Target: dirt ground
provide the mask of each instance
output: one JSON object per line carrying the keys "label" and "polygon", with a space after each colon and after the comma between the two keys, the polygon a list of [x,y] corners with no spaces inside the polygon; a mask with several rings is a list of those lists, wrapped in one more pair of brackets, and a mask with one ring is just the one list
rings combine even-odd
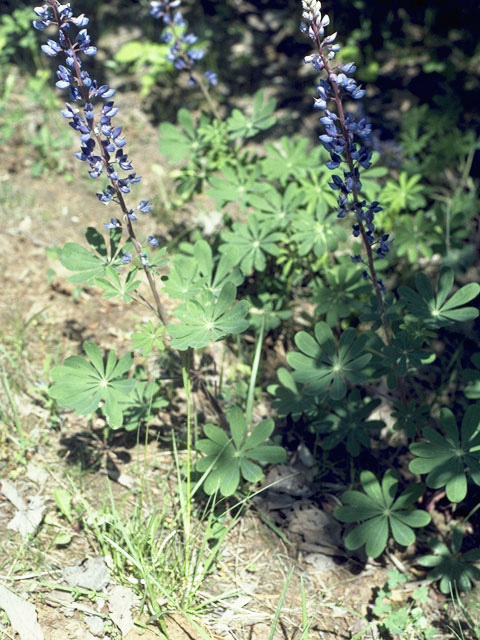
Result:
{"label": "dirt ground", "polygon": [[[94,339],[104,348],[128,349],[127,337],[136,323],[149,317],[144,310],[106,301],[94,290],[86,289],[76,298],[62,266],[48,255],[48,250],[71,240],[82,242],[85,226],[101,227],[111,214],[93,196],[99,185],[86,180],[81,166],[72,165],[74,180],[68,184],[62,176],[32,179],[27,150],[15,150],[15,158],[5,150],[0,156],[0,271],[3,277],[0,298],[0,336],[2,375],[6,376],[22,427],[34,445],[22,460],[15,448],[15,432],[6,433],[7,425],[0,425],[0,478],[14,485],[21,497],[42,496],[48,514],[56,514],[52,491],[73,475],[90,501],[97,504],[107,496],[107,482],[118,499],[136,499],[138,459],[146,454],[143,448],[130,447],[122,457],[123,443],[118,444],[117,470],[122,475],[110,478],[99,470],[82,471],[72,461],[68,443],[88,435],[88,423],[64,411],[59,422],[53,418],[43,396],[48,368],[67,355],[80,352],[82,340]],[[266,640],[290,569],[292,573],[274,640],[299,640],[302,615],[300,579],[304,582],[311,640],[379,637],[374,622],[368,627],[375,590],[384,584],[389,569],[398,568],[399,560],[368,564],[343,554],[340,529],[330,514],[336,503],[327,493],[320,501],[310,499],[308,482],[298,488],[279,483],[279,490],[266,492],[235,525],[221,554],[219,564],[203,588],[205,598],[234,589],[238,594],[203,614],[197,622],[215,639]],[[159,637],[153,625],[148,630],[137,627],[121,636],[118,625],[113,625],[108,604],[118,580],[112,573],[94,602],[59,589],[59,576],[66,567],[73,567],[97,556],[99,550],[78,530],[69,546],[55,546],[45,517],[27,548],[17,533],[6,527],[16,513],[13,504],[0,492],[0,583],[35,606],[39,627],[30,640],[92,640],[96,638],[146,639]],[[134,199],[149,198],[159,211],[162,200],[158,174],[164,164],[157,147],[155,134],[144,115],[130,110],[125,127],[136,172],[145,178]],[[198,629],[180,614],[173,615],[167,621],[170,640],[200,639]],[[140,221],[142,231],[168,235],[169,222],[163,214]],[[0,638],[19,638],[9,625],[0,616]],[[429,610],[439,612],[445,602],[432,589]],[[154,441],[147,446],[149,461],[165,455]],[[191,207],[178,215],[194,217],[197,213]],[[438,638],[454,637],[439,628]],[[265,519],[282,532],[277,536]],[[150,480],[161,471],[152,467]]]}

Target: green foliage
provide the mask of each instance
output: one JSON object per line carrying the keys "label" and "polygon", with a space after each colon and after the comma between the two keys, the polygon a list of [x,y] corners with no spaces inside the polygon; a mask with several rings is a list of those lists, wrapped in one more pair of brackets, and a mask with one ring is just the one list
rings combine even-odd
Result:
{"label": "green foliage", "polygon": [[475,307],[464,306],[475,298],[480,291],[480,285],[476,283],[469,283],[461,288],[449,298],[454,281],[454,274],[452,268],[446,267],[440,270],[436,292],[428,279],[422,272],[417,274],[415,281],[417,292],[406,286],[399,287],[400,296],[406,301],[408,310],[414,318],[420,321],[426,326],[434,329],[450,325],[454,322],[465,322],[478,318],[479,312]]}
{"label": "green foliage", "polygon": [[480,570],[473,564],[480,562],[480,547],[470,549],[462,553],[463,539],[463,531],[458,527],[454,527],[449,545],[440,540],[430,539],[429,545],[434,554],[422,556],[418,561],[421,566],[429,568],[427,579],[433,581],[438,581],[441,592],[445,594],[451,594],[457,591],[471,591],[473,581],[480,581]]}
{"label": "green foliage", "polygon": [[[391,370],[395,369],[396,375],[403,377],[419,369],[425,364],[431,362],[435,359],[435,355],[421,349],[422,339],[416,336],[412,335],[407,331],[403,331],[397,337],[392,340],[391,345],[384,345],[383,350],[384,360],[383,364]],[[389,387],[394,387],[396,383],[393,377],[389,376]]]}
{"label": "green foliage", "polygon": [[49,389],[50,396],[56,400],[61,407],[73,410],[81,415],[88,415],[97,410],[103,401],[102,409],[106,416],[110,426],[114,428],[121,427],[123,423],[122,400],[131,393],[135,385],[135,380],[124,377],[132,366],[132,357],[128,353],[118,360],[114,350],[110,350],[105,362],[98,346],[90,341],[85,341],[82,346],[89,359],[79,356],[71,356],[64,361],[63,365],[54,367],[51,372],[51,377],[54,383]]}
{"label": "green foliage", "polygon": [[191,348],[200,348],[223,338],[228,335],[241,333],[247,329],[249,324],[246,318],[248,311],[248,302],[244,300],[239,302],[235,302],[236,292],[236,286],[229,280],[222,288],[218,297],[209,291],[204,291],[197,298],[188,300],[175,309],[175,315],[182,323],[168,325],[167,330],[172,339],[171,346],[182,351]]}
{"label": "green foliage", "polygon": [[281,367],[276,371],[279,383],[270,385],[267,389],[274,399],[272,400],[271,405],[276,411],[279,417],[285,417],[290,415],[295,422],[304,414],[315,414],[320,400],[311,395],[305,394],[301,383],[297,384],[292,374],[286,369]]}
{"label": "green foliage", "polygon": [[218,491],[224,496],[229,496],[234,494],[240,484],[241,476],[245,481],[254,483],[259,481],[263,476],[261,465],[283,462],[286,456],[285,451],[282,447],[270,444],[268,440],[274,430],[274,421],[270,419],[264,420],[257,424],[249,434],[245,417],[240,407],[234,407],[227,412],[231,435],[231,439],[225,431],[211,423],[204,426],[204,432],[207,437],[197,442],[197,449],[205,455],[197,462],[196,467],[198,471],[206,474],[203,486],[206,493],[210,495]]}
{"label": "green foliage", "polygon": [[441,412],[441,422],[445,435],[427,426],[422,432],[426,442],[421,443],[417,442],[410,445],[410,451],[417,457],[410,462],[409,469],[416,474],[428,474],[426,478],[426,484],[435,489],[445,486],[448,499],[452,502],[460,502],[467,496],[467,474],[480,487],[480,405],[470,405],[465,412],[460,431],[458,428],[455,416],[450,409],[444,408]]}
{"label": "green foliage", "polygon": [[261,171],[260,165],[256,164],[246,167],[239,165],[235,167],[225,166],[222,171],[222,177],[214,175],[209,180],[210,188],[206,190],[206,195],[214,199],[219,208],[223,207],[226,203],[233,202],[237,203],[242,209],[252,202],[252,197],[266,191],[268,188],[266,184],[260,181]]}
{"label": "green foliage", "polygon": [[370,285],[366,283],[357,267],[351,263],[343,262],[326,270],[323,280],[318,279],[313,282],[312,300],[316,305],[316,312],[318,317],[326,316],[326,322],[332,327],[337,326],[340,319],[359,314],[371,289]]}
{"label": "green foliage", "polygon": [[471,356],[471,361],[475,368],[476,369],[468,368],[464,369],[463,374],[463,378],[467,384],[465,387],[464,394],[466,398],[476,400],[480,399],[480,353],[476,353]]}
{"label": "green foliage", "polygon": [[[338,220],[338,193],[330,189],[329,153],[300,136],[275,137],[267,132],[276,122],[275,101],[260,90],[243,110],[234,107],[224,119],[181,107],[175,123],[160,124],[160,151],[176,165],[169,174],[176,184],[175,208],[193,201],[182,213],[180,229],[168,229],[169,251],[145,249],[149,267],[145,274],[137,256],[128,267],[120,259],[127,251],[136,254],[130,241],[122,245],[122,231],[114,229],[107,238],[93,228],[87,230],[88,247],[69,242],[58,252],[62,265],[72,272],[70,282],[102,288],[104,297],[126,304],[138,303],[153,310],[159,297],[166,310],[153,321],[143,321],[131,335],[131,347],[144,362],[129,373],[133,357],[106,356],[92,343],[85,343],[86,358],[74,356],[52,371],[51,397],[64,407],[86,415],[98,410],[112,427],[132,431],[149,425],[156,412],[167,405],[165,389],[156,379],[158,366],[180,361],[186,399],[186,428],[177,444],[186,448],[185,465],[178,458],[182,526],[175,529],[188,532],[192,497],[202,482],[207,495],[232,496],[244,482],[255,483],[263,477],[263,465],[285,460],[285,450],[269,441],[275,422],[269,417],[250,430],[253,402],[267,387],[273,412],[281,421],[285,442],[310,450],[312,482],[327,475],[333,486],[359,474],[363,490],[346,491],[336,517],[352,526],[344,541],[349,550],[365,546],[368,556],[379,557],[391,540],[404,546],[415,543],[415,530],[428,524],[431,516],[413,507],[423,492],[423,485],[407,485],[408,473],[425,473],[427,486],[445,489],[451,503],[467,498],[468,478],[480,485],[478,408],[467,408],[460,430],[449,410],[442,411],[443,433],[429,424],[439,406],[455,393],[455,412],[464,413],[464,396],[477,399],[480,375],[472,368],[458,376],[465,333],[474,345],[477,327],[455,325],[479,317],[473,301],[480,291],[477,282],[455,289],[453,265],[460,281],[476,267],[471,223],[478,210],[478,193],[470,172],[478,141],[429,113],[430,109],[410,110],[400,122],[402,148],[392,147],[393,155],[373,153],[371,168],[360,171],[360,201],[378,201],[384,209],[375,219],[376,229],[393,237],[392,253],[374,265],[389,291],[383,299],[384,312],[363,269],[369,267],[358,237],[352,239],[349,227],[355,220],[351,211],[345,221]],[[421,607],[426,591],[421,589],[402,606],[392,605],[392,590],[403,581],[397,575],[378,596],[373,613],[382,634],[400,637],[430,637]],[[142,96],[148,96],[173,68],[164,58],[169,45],[137,41],[120,46],[109,69],[141,78]],[[33,168],[37,175],[65,168],[56,158],[69,140],[56,138],[49,122],[41,123],[33,130]],[[13,144],[22,139],[22,112],[9,106],[15,80],[7,76],[0,99],[1,141]],[[343,55],[364,59],[363,79],[373,79],[379,72],[378,62],[369,60],[364,44],[373,32],[373,21],[366,19],[352,36]],[[236,406],[227,410],[228,429],[208,423],[198,444],[199,460],[191,460],[195,420],[205,414],[201,392],[220,416],[225,406],[247,403],[246,415]],[[210,197],[214,201],[216,230],[207,243],[195,226],[199,203],[206,214]],[[46,112],[57,108],[57,99],[40,75],[28,84],[29,95],[47,101]],[[421,271],[426,258],[440,267],[437,285]],[[175,373],[167,372],[168,396],[178,400]],[[157,283],[159,296],[142,289],[151,276]],[[374,458],[379,477],[363,468]],[[364,266],[352,263],[351,255],[363,254]],[[226,348],[217,348],[213,343],[233,337]],[[213,99],[239,94],[221,89]],[[2,26],[12,23],[0,19],[0,60],[2,53]],[[203,476],[192,486],[193,468]],[[473,364],[480,369],[480,358],[472,357]],[[434,145],[441,157],[431,158]],[[276,368],[277,382],[270,383]]]}
{"label": "green foliage", "polygon": [[169,405],[168,400],[160,396],[160,386],[156,383],[152,381],[148,382],[143,380],[138,380],[139,374],[135,374],[136,383],[130,395],[126,396],[119,402],[123,415],[123,422],[122,427],[127,431],[135,431],[143,424],[149,421],[155,412]]}
{"label": "green foliage", "polygon": [[97,279],[101,279],[105,277],[109,265],[117,267],[123,264],[120,259],[121,253],[128,251],[129,245],[120,246],[121,230],[117,229],[110,230],[109,241],[108,248],[104,236],[93,227],[88,227],[85,235],[91,251],[76,243],[66,243],[61,251],[59,258],[62,265],[69,270],[77,273],[69,277],[69,281],[75,284],[86,283],[96,283]]}
{"label": "green foliage", "polygon": [[[388,229],[395,229],[395,240],[394,249],[399,257],[405,256],[411,264],[417,264],[420,257],[431,258],[434,252],[432,246],[438,234],[432,234],[432,229],[436,229],[423,210],[421,210],[414,213],[404,214],[397,216],[394,223]],[[415,242],[412,242],[412,238],[415,238]]]}
{"label": "green foliage", "polygon": [[361,334],[357,339],[355,330],[351,328],[344,330],[336,346],[333,332],[327,323],[321,322],[315,325],[314,330],[315,338],[303,330],[295,335],[295,343],[302,353],[292,352],[287,355],[287,362],[295,371],[293,376],[296,381],[303,383],[308,393],[322,393],[328,390],[330,397],[334,400],[340,400],[345,397],[347,389],[347,383],[357,384],[366,380],[363,370],[372,358],[372,354],[362,353],[368,338],[366,334]]}
{"label": "green foliage", "polygon": [[310,169],[318,170],[321,166],[320,157],[323,154],[319,146],[313,151],[308,150],[309,143],[307,138],[296,137],[292,138],[282,136],[279,147],[270,143],[265,146],[267,153],[266,157],[262,161],[262,168],[265,175],[271,182],[278,180],[282,186],[295,183],[289,182],[290,178],[300,179],[305,177]]}
{"label": "green foliage", "polygon": [[159,77],[168,72],[173,70],[173,64],[166,59],[169,49],[169,45],[165,44],[145,41],[129,41],[120,47],[115,53],[112,61],[109,65],[116,74],[125,73],[134,74],[139,78],[140,84],[140,95],[144,98],[148,96],[158,81]]}
{"label": "green foliage", "polygon": [[262,89],[256,93],[253,99],[252,106],[252,115],[248,117],[238,109],[234,109],[231,116],[227,120],[227,129],[231,138],[249,138],[255,136],[260,132],[270,128],[275,124],[276,118],[273,114],[276,106],[276,102],[273,98],[267,99]]}
{"label": "green foliage", "polygon": [[345,398],[338,402],[331,402],[331,411],[319,421],[312,424],[312,429],[317,433],[322,435],[321,446],[327,451],[331,450],[343,443],[351,456],[358,456],[362,447],[368,449],[371,445],[371,439],[374,434],[378,435],[379,431],[386,424],[381,420],[369,420],[370,415],[380,404],[380,400],[362,399],[359,389],[355,389]]}
{"label": "green foliage", "polygon": [[121,278],[116,269],[109,265],[105,267],[105,277],[95,278],[94,284],[104,290],[103,298],[109,299],[116,298],[128,303],[134,299],[133,295],[142,282],[139,279],[135,280],[136,270],[130,270],[127,274],[125,278]]}
{"label": "green foliage", "polygon": [[408,438],[413,438],[416,434],[421,432],[421,429],[428,424],[429,407],[423,404],[418,405],[416,400],[411,400],[404,404],[397,402],[394,406],[394,411],[392,412],[392,416],[395,420],[394,429],[399,430],[404,430]]}
{"label": "green foliage", "polygon": [[0,16],[0,66],[15,64],[19,65],[27,69],[31,67],[32,63],[38,63],[39,57],[37,36],[31,26],[32,18],[32,11],[30,6],[21,8],[17,8]]}
{"label": "green foliage", "polygon": [[319,203],[315,212],[310,208],[297,211],[295,216],[292,220],[293,225],[292,229],[293,233],[291,237],[292,241],[298,244],[298,254],[303,257],[313,252],[316,256],[320,258],[327,252],[334,252],[338,247],[340,241],[345,241],[346,237],[345,231],[339,226],[334,224],[335,216],[331,213],[329,213],[325,203]]}
{"label": "green foliage", "polygon": [[381,193],[380,200],[387,205],[392,214],[396,214],[410,210],[414,211],[425,206],[426,202],[424,195],[424,187],[418,183],[422,180],[422,175],[414,175],[409,177],[406,172],[401,172],[398,181],[388,180]]}
{"label": "green foliage", "polygon": [[420,586],[410,594],[404,593],[404,600],[399,602],[399,598],[402,594],[402,587],[407,581],[407,577],[396,570],[388,571],[388,578],[385,584],[377,592],[372,612],[377,619],[380,630],[387,633],[393,638],[397,637],[401,639],[407,638],[415,638],[419,640],[428,640],[436,634],[436,630],[430,625],[425,614],[424,609],[428,599],[428,587]]}
{"label": "green foliage", "polygon": [[134,350],[138,350],[145,356],[149,355],[154,350],[163,351],[165,347],[164,339],[165,329],[163,325],[156,325],[153,321],[148,321],[146,325],[141,326],[137,331],[131,334],[132,347]]}
{"label": "green foliage", "polygon": [[284,229],[291,221],[295,219],[297,213],[304,200],[304,195],[298,185],[293,182],[288,185],[283,193],[281,193],[271,186],[260,195],[253,194],[249,196],[249,204],[255,208],[255,214],[258,218],[275,224],[280,228]]}
{"label": "green foliage", "polygon": [[367,556],[377,558],[386,548],[390,534],[399,545],[408,546],[414,543],[416,536],[413,529],[426,526],[432,519],[427,512],[413,509],[413,505],[424,492],[424,486],[420,484],[411,485],[396,498],[398,480],[395,474],[389,470],[384,474],[381,485],[372,472],[368,471],[361,471],[360,478],[364,493],[352,489],[343,493],[341,499],[345,505],[336,509],[334,513],[335,517],[342,522],[349,523],[361,523],[352,529],[345,538],[345,544],[348,549],[355,550],[365,545]]}
{"label": "green foliage", "polygon": [[257,271],[264,271],[266,267],[266,261],[267,255],[278,256],[280,251],[278,244],[283,239],[283,234],[277,230],[275,222],[266,221],[258,218],[255,214],[249,216],[247,225],[237,222],[233,224],[232,231],[222,232],[221,237],[224,243],[220,247],[220,251],[226,253],[237,252],[239,264],[243,275],[249,275],[254,268]]}
{"label": "green foliage", "polygon": [[170,123],[166,122],[160,125],[160,146],[161,152],[171,160],[177,162],[199,151],[202,147],[194,121],[190,113],[187,109],[181,108],[177,114],[178,127]]}

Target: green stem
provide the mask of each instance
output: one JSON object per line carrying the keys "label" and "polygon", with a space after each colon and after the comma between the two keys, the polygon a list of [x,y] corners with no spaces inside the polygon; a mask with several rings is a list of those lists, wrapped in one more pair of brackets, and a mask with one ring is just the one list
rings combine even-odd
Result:
{"label": "green stem", "polygon": [[[186,447],[185,482],[185,494],[183,520],[186,551],[189,547],[189,541],[191,529],[191,467],[192,445],[192,409],[191,368],[193,351],[190,347],[187,351],[181,351],[182,377],[184,387],[186,395],[186,409],[187,413],[186,417],[187,437]],[[189,563],[185,561],[185,568],[187,568]]]}
{"label": "green stem", "polygon": [[245,411],[246,415],[247,428],[250,429],[252,424],[253,408],[254,401],[255,387],[259,369],[264,336],[266,315],[269,312],[264,312],[261,325],[256,344],[254,356],[250,378]]}

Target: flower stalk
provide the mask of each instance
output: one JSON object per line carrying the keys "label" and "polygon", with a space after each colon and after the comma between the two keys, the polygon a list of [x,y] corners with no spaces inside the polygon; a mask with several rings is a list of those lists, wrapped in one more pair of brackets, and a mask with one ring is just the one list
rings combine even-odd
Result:
{"label": "flower stalk", "polygon": [[[349,75],[355,71],[355,65],[350,63],[334,69],[331,63],[341,46],[334,43],[337,33],[325,37],[325,28],[330,22],[328,15],[322,15],[320,11],[321,7],[319,0],[302,0],[303,16],[307,23],[301,23],[301,30],[306,33],[314,43],[317,53],[306,57],[304,62],[312,64],[317,71],[325,71],[328,80],[322,80],[317,89],[320,98],[315,99],[314,107],[320,109],[325,113],[321,120],[325,127],[326,134],[320,136],[321,141],[331,158],[326,166],[334,172],[341,164],[346,165],[342,177],[335,174],[330,185],[332,189],[340,192],[338,199],[339,208],[338,217],[342,218],[352,211],[356,221],[352,228],[354,237],[361,237],[367,259],[364,277],[372,282],[387,343],[391,344],[391,330],[387,319],[383,297],[385,289],[382,280],[378,277],[374,262],[374,246],[378,258],[384,258],[389,249],[389,236],[385,235],[375,239],[374,214],[382,209],[377,201],[368,204],[360,199],[361,185],[359,171],[359,167],[366,169],[370,166],[372,153],[368,150],[365,141],[371,133],[371,125],[363,118],[357,121],[351,114],[346,114],[343,104],[343,94],[349,94],[352,99],[361,99],[366,93]],[[327,110],[327,102],[332,99],[336,107],[336,114]],[[353,262],[365,262],[361,256],[352,256]]]}
{"label": "flower stalk", "polygon": [[[106,173],[110,183],[108,188],[97,194],[98,199],[106,205],[113,201],[120,206],[128,237],[132,244],[143,268],[155,303],[155,313],[165,326],[168,320],[159,296],[154,279],[141,243],[137,237],[132,223],[137,219],[133,209],[129,209],[126,203],[125,194],[129,193],[131,185],[140,182],[141,178],[133,172],[133,168],[124,149],[126,144],[125,138],[121,136],[122,127],[112,127],[111,120],[119,112],[110,99],[116,92],[107,85],[99,86],[82,67],[80,53],[90,57],[96,55],[98,49],[91,45],[90,37],[86,29],[89,21],[84,15],[74,16],[69,4],[62,5],[56,0],[49,0],[43,6],[34,8],[38,18],[33,24],[36,29],[43,30],[52,25],[56,25],[58,29],[59,41],[49,40],[41,49],[48,57],[56,57],[60,52],[65,55],[66,66],[60,64],[57,71],[58,80],[56,86],[61,90],[69,89],[69,97],[73,103],[82,103],[83,118],[78,109],[68,102],[62,113],[72,128],[80,132],[81,150],[76,155],[77,159],[88,163],[90,167],[89,174],[92,179],[98,178],[102,173]],[[99,122],[97,123],[92,102],[96,97],[105,100]],[[147,201],[141,201],[136,209],[147,214],[151,207]],[[105,224],[106,228],[122,227],[117,218],[112,218],[110,223]],[[70,36],[71,25],[80,29],[74,42]],[[125,177],[120,177],[117,167],[129,174]],[[131,258],[128,254],[124,256],[124,262],[129,262]],[[115,152],[114,160],[110,155]]]}

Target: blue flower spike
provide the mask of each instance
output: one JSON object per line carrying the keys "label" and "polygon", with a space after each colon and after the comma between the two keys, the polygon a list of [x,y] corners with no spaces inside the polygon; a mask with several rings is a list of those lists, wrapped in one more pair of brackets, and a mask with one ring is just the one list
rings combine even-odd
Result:
{"label": "blue flower spike", "polygon": [[[193,72],[196,63],[205,57],[205,52],[202,48],[194,46],[199,39],[195,34],[187,31],[187,24],[181,12],[181,0],[152,0],[150,4],[150,13],[153,18],[162,20],[167,29],[162,36],[162,41],[170,46],[167,60],[171,61],[177,70],[185,70],[189,75],[189,85],[194,86],[202,82]],[[208,70],[203,74],[210,86],[216,86],[218,82],[218,75],[212,70]]]}
{"label": "blue flower spike", "polygon": [[[102,192],[96,194],[99,201],[106,205],[114,202],[121,208],[125,228],[143,266],[148,270],[148,262],[131,224],[137,219],[133,209],[128,208],[125,198],[133,186],[141,181],[141,177],[137,175],[126,151],[126,139],[123,133],[123,128],[114,122],[119,110],[112,99],[116,92],[107,84],[99,85],[83,67],[83,59],[95,56],[97,51],[87,30],[89,19],[83,14],[74,16],[70,3],[61,4],[58,0],[50,0],[33,10],[37,18],[33,22],[34,28],[41,31],[53,25],[58,28],[58,39],[49,39],[41,48],[44,54],[50,57],[62,56],[64,61],[58,65],[56,87],[69,95],[61,114],[78,133],[80,140],[80,149],[74,156],[80,161],[86,163],[90,178],[97,179],[104,174],[111,182]],[[123,225],[118,218],[112,217],[104,226],[107,230],[122,229]],[[153,207],[147,200],[141,200],[137,208],[144,215]],[[131,255],[125,254],[122,260],[127,265],[131,260]],[[173,9],[181,3],[177,0],[167,4]],[[151,3],[159,6],[166,3]]]}
{"label": "blue flower spike", "polygon": [[[376,236],[375,232],[374,215],[383,209],[378,202],[367,202],[361,198],[362,186],[360,178],[360,169],[368,169],[371,165],[372,153],[369,148],[369,139],[371,135],[371,126],[365,118],[358,118],[344,109],[344,101],[349,98],[355,100],[363,98],[366,92],[352,76],[356,69],[354,62],[336,66],[334,61],[336,54],[341,48],[336,42],[337,33],[325,36],[325,29],[331,23],[328,15],[321,13],[321,2],[317,0],[302,0],[302,22],[299,28],[313,41],[316,52],[303,58],[306,64],[311,64],[317,72],[321,72],[327,77],[320,80],[316,90],[318,95],[314,99],[314,108],[323,111],[320,119],[325,131],[319,137],[321,143],[331,156],[326,165],[329,170],[336,171],[329,185],[333,190],[338,191],[338,217],[343,218],[350,214],[356,219],[352,226],[352,235],[361,238],[368,258],[366,276],[373,284],[381,307],[381,297],[386,289],[376,274],[373,261],[374,257],[380,259],[387,255],[392,241],[388,235]],[[355,254],[353,262],[360,262],[361,258]]]}

